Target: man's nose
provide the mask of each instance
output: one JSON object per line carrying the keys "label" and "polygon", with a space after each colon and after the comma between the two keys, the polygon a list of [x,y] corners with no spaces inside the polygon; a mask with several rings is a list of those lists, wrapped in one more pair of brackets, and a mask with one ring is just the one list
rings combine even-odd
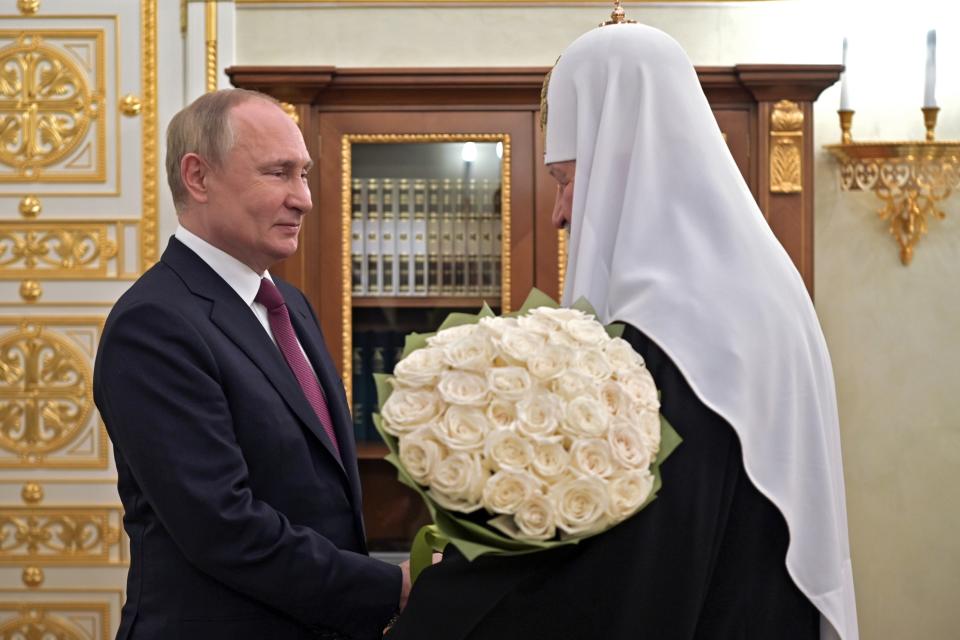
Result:
{"label": "man's nose", "polygon": [[308,184],[306,180],[295,180],[288,194],[286,203],[288,207],[300,210],[301,214],[307,214],[312,208],[312,196]]}

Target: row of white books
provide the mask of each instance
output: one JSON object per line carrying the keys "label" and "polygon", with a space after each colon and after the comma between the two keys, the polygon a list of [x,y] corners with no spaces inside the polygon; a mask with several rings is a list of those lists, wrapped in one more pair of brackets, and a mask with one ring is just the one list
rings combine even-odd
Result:
{"label": "row of white books", "polygon": [[416,179],[371,178],[352,180],[351,255],[353,296],[499,296],[501,287],[501,247],[502,231],[499,201],[500,195],[499,184],[486,179]]}

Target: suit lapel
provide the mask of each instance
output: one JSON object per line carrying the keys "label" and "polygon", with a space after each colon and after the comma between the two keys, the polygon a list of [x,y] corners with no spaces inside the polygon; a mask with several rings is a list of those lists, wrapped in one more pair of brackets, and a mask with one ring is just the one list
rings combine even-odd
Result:
{"label": "suit lapel", "polygon": [[302,303],[302,297],[290,291],[289,286],[282,286],[281,290],[291,312],[290,316],[299,340],[314,368],[324,392],[338,442],[343,466],[350,481],[354,504],[360,505],[361,492],[352,420],[347,404],[341,379],[325,348],[322,336],[312,316]]}
{"label": "suit lapel", "polygon": [[[211,321],[241,349],[265,375],[291,410],[320,441],[323,446],[341,469],[345,471],[318,419],[293,374],[279,350],[266,333],[251,310],[216,272],[198,256],[173,237],[161,259],[177,272],[193,293],[212,301]],[[348,478],[353,492],[353,480]]]}

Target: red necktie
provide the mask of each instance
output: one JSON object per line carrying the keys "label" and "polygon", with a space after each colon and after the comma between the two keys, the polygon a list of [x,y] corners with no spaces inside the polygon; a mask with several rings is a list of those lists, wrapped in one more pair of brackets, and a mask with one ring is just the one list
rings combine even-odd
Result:
{"label": "red necktie", "polygon": [[315,374],[301,349],[291,322],[287,306],[279,290],[269,279],[263,278],[255,300],[267,308],[270,327],[277,344],[284,358],[298,381],[303,392],[318,418],[339,457],[339,446],[335,435],[332,420],[322,390]]}

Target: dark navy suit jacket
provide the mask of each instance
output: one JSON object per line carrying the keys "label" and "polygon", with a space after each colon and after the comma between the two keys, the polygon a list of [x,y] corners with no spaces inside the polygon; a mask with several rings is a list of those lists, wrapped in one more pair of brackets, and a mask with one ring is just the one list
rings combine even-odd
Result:
{"label": "dark navy suit jacket", "polygon": [[377,638],[399,603],[401,575],[397,567],[369,558],[365,547],[359,482],[352,428],[342,384],[326,349],[315,315],[302,293],[285,282],[275,280],[286,301],[294,328],[325,392],[342,454],[341,463],[285,360],[249,307],[200,257],[174,238],[159,261],[122,296],[108,317],[98,352],[94,377],[94,397],[114,446],[120,496],[125,510],[124,525],[131,543],[131,565],[118,638],[244,639],[320,637]]}

